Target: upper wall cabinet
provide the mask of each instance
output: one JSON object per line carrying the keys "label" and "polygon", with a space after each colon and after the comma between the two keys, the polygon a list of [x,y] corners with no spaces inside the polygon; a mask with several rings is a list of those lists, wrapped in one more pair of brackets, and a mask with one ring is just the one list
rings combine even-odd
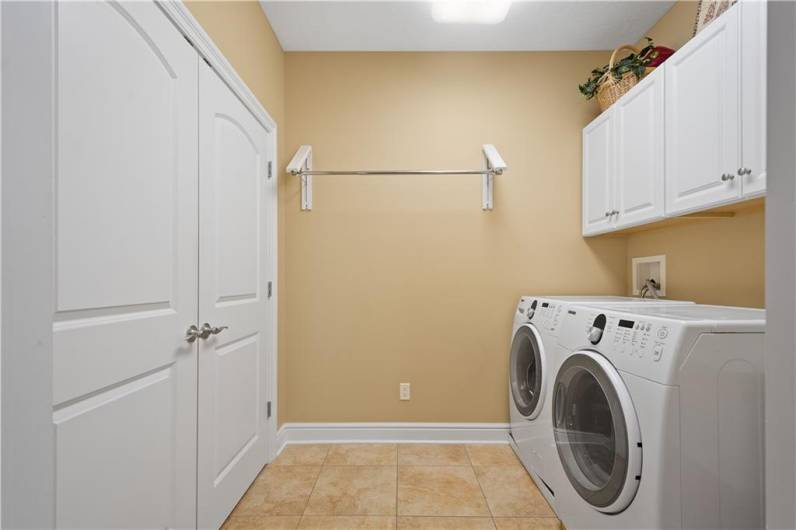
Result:
{"label": "upper wall cabinet", "polygon": [[662,149],[664,133],[664,81],[663,70],[659,69],[645,78],[613,106],[612,111],[615,116],[616,142],[615,193],[618,206],[615,213],[616,228],[624,228],[664,218],[664,154]]}
{"label": "upper wall cabinet", "polygon": [[594,235],[663,218],[664,210],[663,152],[660,147],[663,141],[663,70],[658,70],[645,78],[620,100],[583,130],[583,235]]}
{"label": "upper wall cabinet", "polygon": [[[757,0],[742,0],[708,26],[588,126],[583,131],[583,235],[593,235],[647,223],[667,217],[681,215],[764,195],[766,183],[765,157],[766,153],[766,2]],[[604,129],[610,131],[607,143],[603,137]]]}
{"label": "upper wall cabinet", "polygon": [[681,214],[736,200],[741,196],[741,184],[735,173],[740,166],[739,59],[739,19],[737,5],[704,29],[665,63],[666,93],[665,97],[666,123],[665,151],[666,211],[669,215]]}
{"label": "upper wall cabinet", "polygon": [[614,167],[615,140],[613,131],[614,117],[613,112],[605,112],[583,130],[583,181],[582,200],[583,210],[582,214],[584,235],[594,235],[612,230],[613,226],[612,221],[614,205],[612,190]]}
{"label": "upper wall cabinet", "polygon": [[741,3],[741,84],[741,165],[738,172],[742,182],[742,193],[745,198],[749,198],[764,195],[766,188],[766,134],[767,22],[766,2],[762,0],[746,0]]}

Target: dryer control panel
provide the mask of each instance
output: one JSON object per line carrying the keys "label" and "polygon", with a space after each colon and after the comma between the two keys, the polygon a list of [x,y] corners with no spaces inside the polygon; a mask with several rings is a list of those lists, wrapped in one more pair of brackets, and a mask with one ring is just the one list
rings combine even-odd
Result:
{"label": "dryer control panel", "polygon": [[583,306],[568,306],[558,339],[559,343],[568,353],[583,348],[597,350],[608,358],[616,367],[655,379],[662,377],[671,368],[680,337],[669,321],[660,319],[643,317],[626,313],[620,313]]}

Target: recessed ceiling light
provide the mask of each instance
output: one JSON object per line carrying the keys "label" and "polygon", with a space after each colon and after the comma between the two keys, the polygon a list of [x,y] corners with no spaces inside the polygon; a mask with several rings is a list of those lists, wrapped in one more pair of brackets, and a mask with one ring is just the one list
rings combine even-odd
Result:
{"label": "recessed ceiling light", "polygon": [[511,5],[511,1],[499,0],[445,0],[432,2],[432,19],[439,23],[482,24],[498,24],[505,19]]}

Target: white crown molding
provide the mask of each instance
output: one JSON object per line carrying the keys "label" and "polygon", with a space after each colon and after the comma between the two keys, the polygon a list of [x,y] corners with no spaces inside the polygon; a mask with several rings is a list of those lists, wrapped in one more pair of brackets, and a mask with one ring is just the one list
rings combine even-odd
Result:
{"label": "white crown molding", "polygon": [[278,454],[287,444],[318,443],[357,443],[370,442],[395,443],[508,443],[509,424],[502,423],[364,423],[286,423],[279,430],[277,437]]}
{"label": "white crown molding", "polygon": [[184,36],[189,40],[200,55],[209,62],[211,66],[222,79],[263,126],[270,132],[276,131],[277,124],[222,53],[182,1],[178,0],[156,0],[157,3]]}

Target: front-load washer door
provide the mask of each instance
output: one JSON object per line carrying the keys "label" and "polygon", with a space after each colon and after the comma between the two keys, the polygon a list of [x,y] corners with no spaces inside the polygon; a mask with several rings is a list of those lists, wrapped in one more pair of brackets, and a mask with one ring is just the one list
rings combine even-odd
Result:
{"label": "front-load washer door", "polygon": [[632,502],[641,479],[642,454],[640,428],[630,395],[618,372],[608,360],[597,352],[579,351],[571,355],[562,363],[556,378],[552,409],[555,440],[561,463],[570,482],[579,495],[597,510],[608,513],[616,513],[623,510]]}
{"label": "front-load washer door", "polygon": [[513,338],[510,357],[510,384],[512,397],[519,412],[529,419],[534,419],[539,415],[544,400],[545,382],[545,359],[541,337],[535,327],[530,324],[524,324],[518,328]]}

